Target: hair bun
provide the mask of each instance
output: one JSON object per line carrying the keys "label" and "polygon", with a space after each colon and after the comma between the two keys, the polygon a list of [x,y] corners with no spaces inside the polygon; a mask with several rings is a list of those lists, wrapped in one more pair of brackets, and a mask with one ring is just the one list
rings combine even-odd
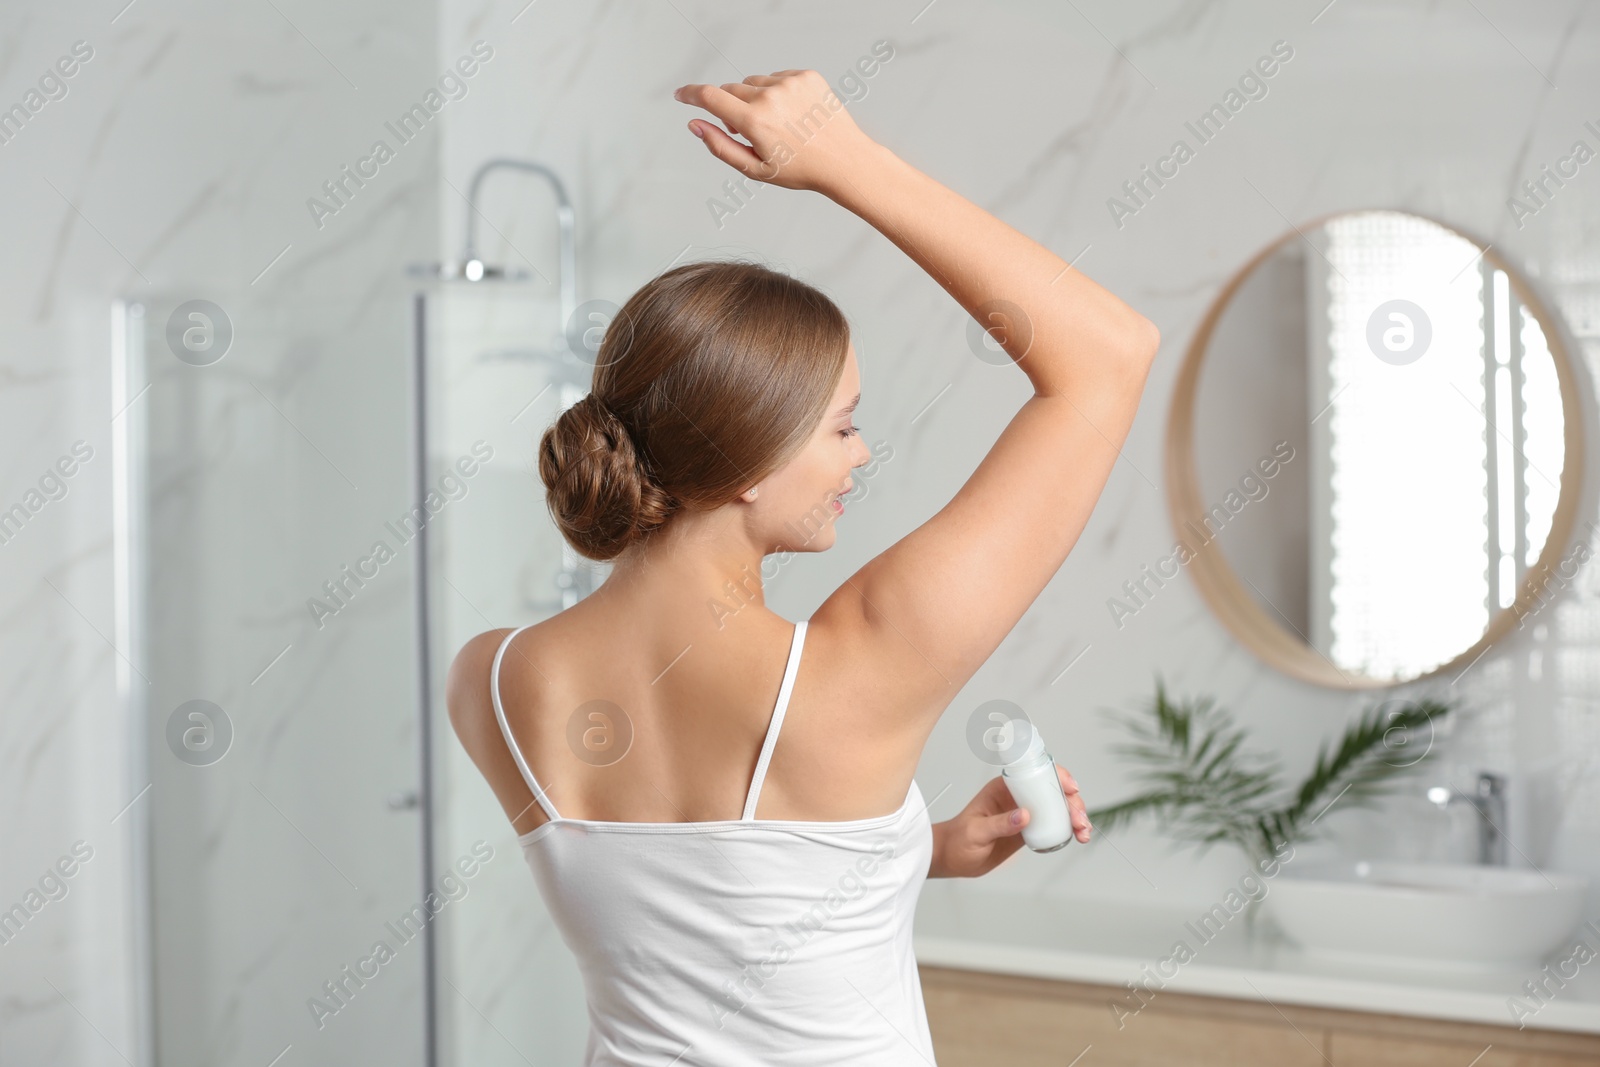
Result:
{"label": "hair bun", "polygon": [[642,536],[663,525],[676,506],[671,496],[653,480],[630,429],[604,401],[592,392],[564,411],[544,434],[539,447],[539,473],[547,491],[547,505],[559,529],[576,550],[588,558],[605,562],[617,556]]}

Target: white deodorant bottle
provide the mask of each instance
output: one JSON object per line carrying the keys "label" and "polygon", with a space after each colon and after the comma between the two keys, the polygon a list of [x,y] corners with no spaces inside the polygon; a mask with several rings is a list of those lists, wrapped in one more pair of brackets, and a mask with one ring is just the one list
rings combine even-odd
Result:
{"label": "white deodorant bottle", "polygon": [[1037,852],[1051,852],[1062,848],[1073,839],[1070,815],[1054,761],[1046,750],[1039,731],[1029,723],[1024,723],[1031,734],[1026,749],[1018,759],[1002,766],[1002,777],[1016,804],[1029,812],[1029,820],[1021,832],[1025,845]]}

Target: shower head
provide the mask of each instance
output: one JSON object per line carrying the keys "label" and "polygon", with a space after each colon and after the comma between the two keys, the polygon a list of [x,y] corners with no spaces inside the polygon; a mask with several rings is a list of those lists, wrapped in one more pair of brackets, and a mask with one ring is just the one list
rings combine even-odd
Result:
{"label": "shower head", "polygon": [[481,213],[478,202],[482,185],[489,172],[498,169],[511,169],[533,174],[546,179],[556,197],[559,234],[559,287],[562,324],[568,323],[576,310],[576,274],[575,215],[563,183],[552,169],[537,162],[508,158],[493,158],[481,164],[473,174],[466,197],[465,238],[463,250],[459,260],[443,263],[415,265],[408,271],[414,276],[437,280],[474,282],[487,281],[524,281],[532,276],[528,270],[518,267],[505,267],[486,263],[477,252],[477,226]]}

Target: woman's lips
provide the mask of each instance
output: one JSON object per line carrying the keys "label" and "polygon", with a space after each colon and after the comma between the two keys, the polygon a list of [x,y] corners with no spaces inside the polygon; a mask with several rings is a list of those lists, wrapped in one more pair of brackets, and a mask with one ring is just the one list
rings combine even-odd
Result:
{"label": "woman's lips", "polygon": [[832,502],[832,504],[835,514],[842,514],[844,509],[842,502],[836,497]]}

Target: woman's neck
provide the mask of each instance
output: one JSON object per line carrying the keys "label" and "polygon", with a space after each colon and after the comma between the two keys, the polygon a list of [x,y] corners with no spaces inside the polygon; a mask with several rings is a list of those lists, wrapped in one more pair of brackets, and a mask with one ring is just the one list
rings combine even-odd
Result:
{"label": "woman's neck", "polygon": [[748,538],[736,518],[720,511],[703,514],[679,514],[669,526],[615,560],[612,572],[589,599],[630,609],[646,608],[654,615],[667,614],[669,623],[681,623],[695,632],[724,629],[734,618],[748,611],[753,615],[767,615],[761,569],[765,553]]}

